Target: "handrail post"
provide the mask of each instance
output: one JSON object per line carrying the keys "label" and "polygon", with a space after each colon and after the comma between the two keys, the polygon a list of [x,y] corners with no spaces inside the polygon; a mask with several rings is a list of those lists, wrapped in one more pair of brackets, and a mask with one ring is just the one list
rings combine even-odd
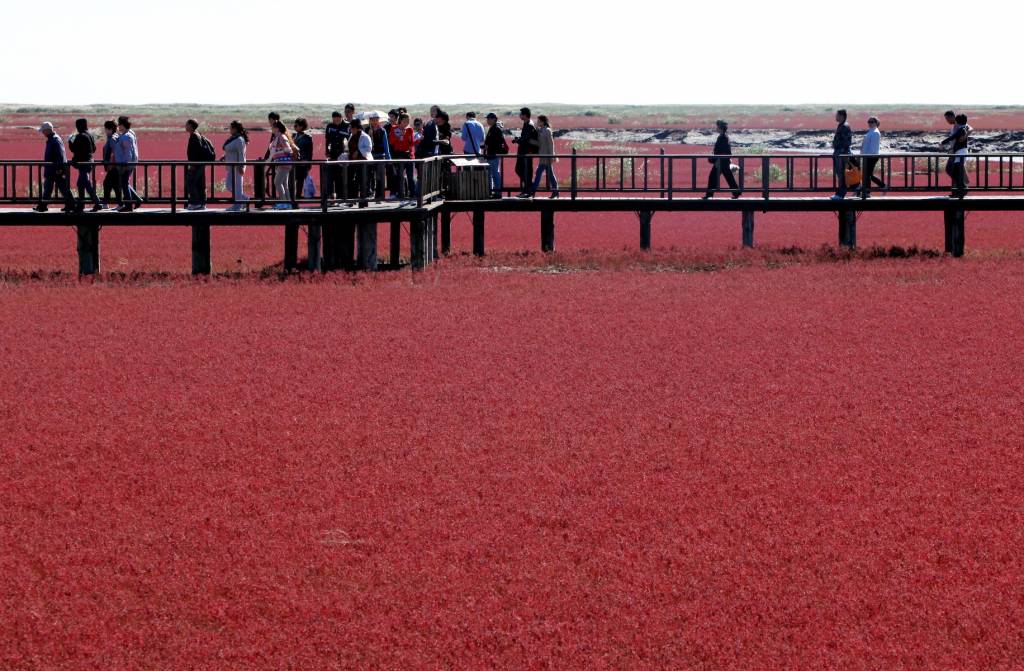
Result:
{"label": "handrail post", "polygon": [[[177,172],[175,163],[171,163],[170,168],[171,186],[170,184],[171,192],[171,213],[174,214],[177,210]],[[124,198],[124,194],[122,194],[122,199]]]}
{"label": "handrail post", "polygon": [[320,163],[320,175],[321,207],[323,213],[327,213],[329,208],[328,203],[328,188],[324,188],[328,186],[327,178],[328,166],[324,163]]}
{"label": "handrail post", "polygon": [[673,160],[671,156],[668,156],[668,167],[667,190],[667,199],[672,201],[673,197]]}
{"label": "handrail post", "polygon": [[417,166],[418,170],[416,170],[419,178],[419,184],[417,190],[417,208],[423,208],[423,197],[424,185],[428,180],[426,159],[417,159]]}
{"label": "handrail post", "polygon": [[577,150],[574,146],[572,149],[571,164],[571,200],[577,200],[577,195],[578,178],[577,175]]}
{"label": "handrail post", "polygon": [[766,156],[762,156],[762,196],[764,200],[769,200],[770,176],[770,157]]}

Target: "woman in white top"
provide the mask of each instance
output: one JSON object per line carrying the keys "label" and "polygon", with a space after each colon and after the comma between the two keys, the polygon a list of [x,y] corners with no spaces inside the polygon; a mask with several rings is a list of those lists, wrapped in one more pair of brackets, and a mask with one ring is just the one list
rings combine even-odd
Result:
{"label": "woman in white top", "polygon": [[[236,120],[231,122],[230,127],[231,135],[223,145],[224,155],[221,160],[230,163],[245,163],[247,146],[249,141],[247,132],[240,121]],[[241,203],[249,199],[244,192],[243,181],[245,170],[244,165],[240,166],[229,165],[226,169],[226,185],[234,203],[227,211],[239,211],[245,208]]]}

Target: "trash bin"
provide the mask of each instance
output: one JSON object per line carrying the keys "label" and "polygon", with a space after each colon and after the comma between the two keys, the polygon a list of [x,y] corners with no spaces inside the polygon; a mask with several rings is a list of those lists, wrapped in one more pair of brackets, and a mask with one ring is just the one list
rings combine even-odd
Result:
{"label": "trash bin", "polygon": [[450,160],[455,171],[449,183],[448,193],[447,197],[453,200],[487,200],[489,196],[488,173],[488,163],[484,160],[473,158],[454,158]]}

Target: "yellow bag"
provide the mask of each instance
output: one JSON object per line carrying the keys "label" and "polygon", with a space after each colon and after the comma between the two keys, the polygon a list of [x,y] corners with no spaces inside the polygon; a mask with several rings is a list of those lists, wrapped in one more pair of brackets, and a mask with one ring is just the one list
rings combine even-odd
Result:
{"label": "yellow bag", "polygon": [[856,186],[861,184],[863,177],[862,171],[857,166],[849,165],[845,171],[845,182],[848,187]]}

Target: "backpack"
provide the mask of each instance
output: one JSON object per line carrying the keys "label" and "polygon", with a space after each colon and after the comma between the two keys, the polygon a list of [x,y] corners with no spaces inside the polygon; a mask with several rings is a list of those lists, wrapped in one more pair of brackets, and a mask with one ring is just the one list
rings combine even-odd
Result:
{"label": "backpack", "polygon": [[199,138],[202,155],[202,160],[207,161],[216,161],[216,152],[210,140],[204,136],[199,135]]}

